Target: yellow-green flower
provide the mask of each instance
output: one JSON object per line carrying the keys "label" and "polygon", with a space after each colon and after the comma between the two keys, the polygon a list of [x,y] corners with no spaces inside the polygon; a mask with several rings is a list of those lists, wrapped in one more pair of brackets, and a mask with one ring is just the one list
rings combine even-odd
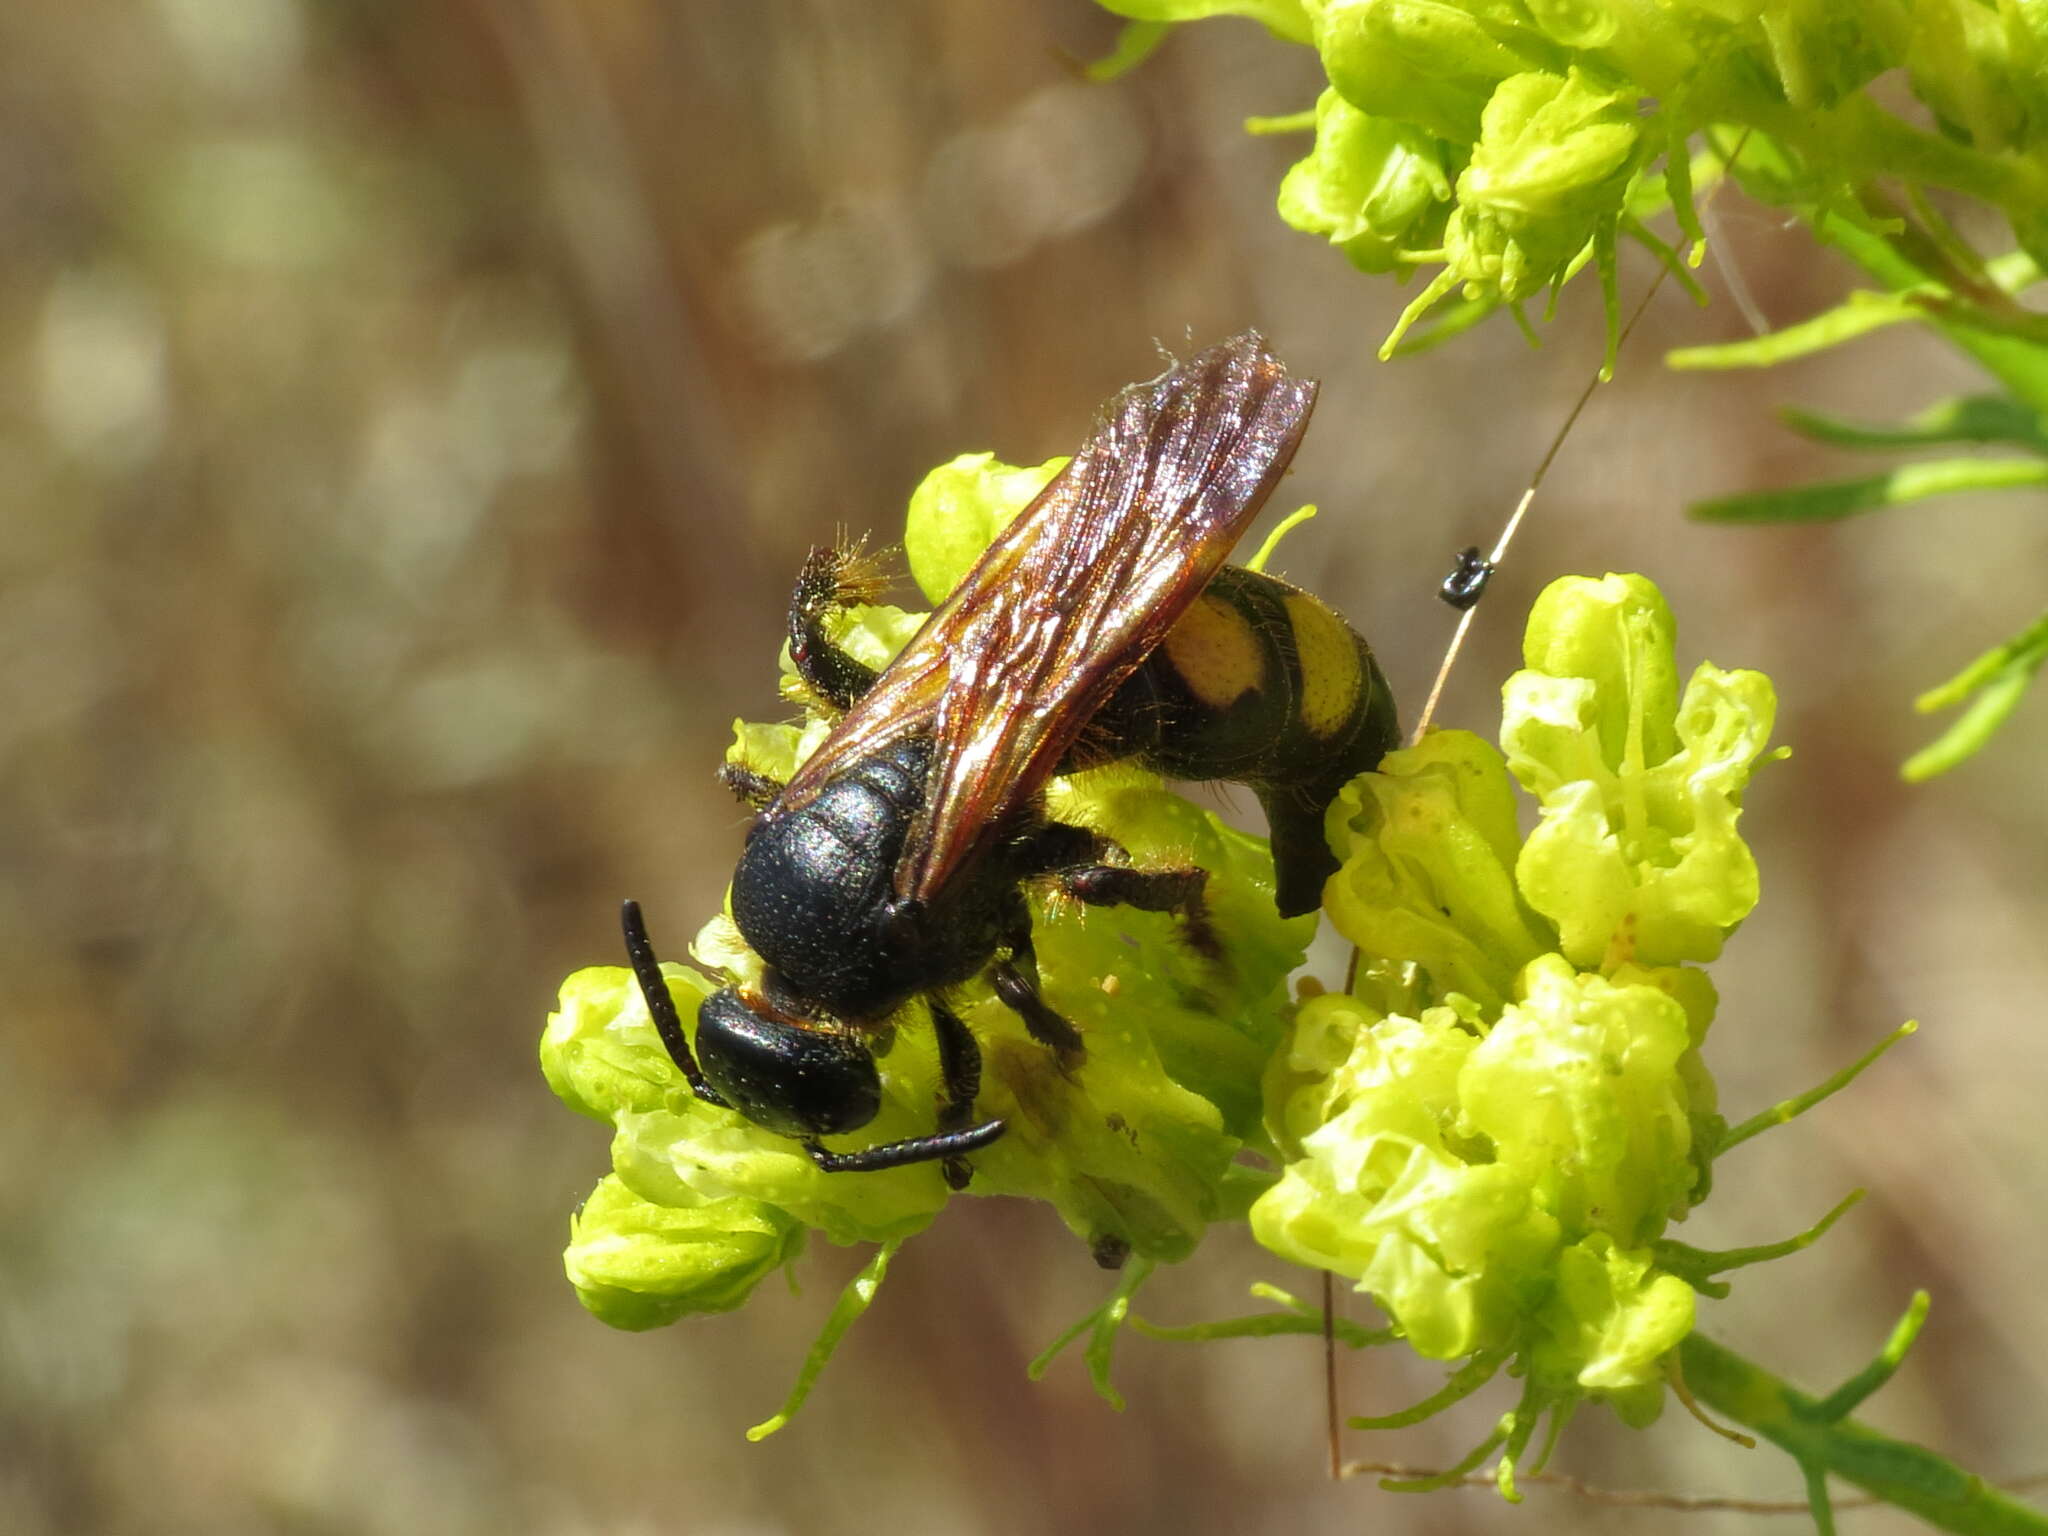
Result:
{"label": "yellow-green flower", "polygon": [[[1309,1000],[1266,1076],[1268,1114],[1283,1176],[1250,1210],[1254,1235],[1280,1257],[1352,1278],[1422,1355],[1514,1365],[1543,1403],[1604,1399],[1632,1424],[1653,1418],[1662,1402],[1664,1359],[1692,1328],[1694,1291],[1687,1278],[1659,1266],[1656,1244],[1702,1195],[1721,1124],[1700,1050],[1715,1009],[1711,983],[1683,961],[1710,958],[1755,901],[1755,866],[1735,830],[1735,810],[1770,729],[1774,696],[1764,678],[1703,667],[1679,699],[1669,609],[1643,577],[1554,582],[1531,611],[1523,670],[1505,688],[1502,754],[1466,732],[1437,732],[1353,784],[1330,811],[1329,831],[1343,864],[1326,889],[1326,909],[1363,958],[1356,994]],[[1544,808],[1535,832],[1520,837],[1510,768]]]}

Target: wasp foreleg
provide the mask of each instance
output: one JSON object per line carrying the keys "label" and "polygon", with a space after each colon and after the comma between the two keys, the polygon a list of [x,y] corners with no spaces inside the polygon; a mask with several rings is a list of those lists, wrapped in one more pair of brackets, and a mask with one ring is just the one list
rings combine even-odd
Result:
{"label": "wasp foreleg", "polygon": [[828,1173],[880,1171],[932,1160],[944,1163],[988,1146],[1003,1134],[1007,1123],[998,1119],[957,1131],[910,1139],[845,1153],[833,1153],[815,1139],[804,1139],[801,1144],[820,1170]]}
{"label": "wasp foreleg", "polygon": [[1022,1018],[1031,1036],[1054,1051],[1063,1070],[1078,1066],[1085,1055],[1085,1045],[1077,1028],[1044,1001],[1033,944],[1028,929],[1010,939],[1010,959],[994,963],[990,973],[997,996]]}
{"label": "wasp foreleg", "polygon": [[721,766],[717,774],[720,783],[757,811],[765,810],[783,790],[783,783],[739,764],[728,763]]}
{"label": "wasp foreleg", "polygon": [[[966,1129],[972,1122],[983,1070],[980,1049],[971,1031],[951,1008],[935,996],[927,999],[938,1047],[945,1099],[939,1108],[938,1123],[941,1134],[954,1134]],[[957,1155],[942,1159],[942,1172],[949,1187],[956,1191],[965,1189],[973,1173],[965,1158]]]}
{"label": "wasp foreleg", "polygon": [[842,711],[850,708],[874,683],[877,670],[859,661],[827,636],[826,617],[854,603],[872,600],[879,588],[874,563],[857,544],[851,548],[813,546],[799,574],[788,613],[788,638],[792,661],[806,686],[822,701]]}

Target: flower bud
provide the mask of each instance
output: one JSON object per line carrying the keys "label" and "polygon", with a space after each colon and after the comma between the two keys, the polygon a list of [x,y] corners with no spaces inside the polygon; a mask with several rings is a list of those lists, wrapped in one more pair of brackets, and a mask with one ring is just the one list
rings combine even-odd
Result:
{"label": "flower bud", "polygon": [[1360,112],[1334,90],[1325,90],[1317,103],[1316,148],[1289,170],[1281,184],[1278,207],[1281,217],[1298,230],[1325,236],[1364,272],[1403,270],[1402,253],[1438,247],[1450,208],[1451,188],[1445,169],[1448,147],[1424,130]]}
{"label": "flower bud", "polygon": [[667,1325],[686,1315],[726,1311],[741,1306],[761,1279],[802,1251],[804,1229],[789,1215],[761,1202],[738,1196],[671,1206],[643,1200],[614,1175],[601,1181],[572,1221],[571,1239],[563,1257],[566,1271],[584,1306],[602,1321],[620,1329],[641,1330]]}
{"label": "flower bud", "polygon": [[1367,114],[1416,125],[1457,144],[1471,144],[1480,137],[1482,114],[1498,83],[1530,69],[1561,62],[1561,55],[1541,34],[1520,23],[1510,6],[1448,0],[1327,0],[1315,15],[1317,46],[1332,84],[1349,102]]}
{"label": "flower bud", "polygon": [[1512,301],[1530,296],[1553,282],[1587,247],[1603,224],[1611,227],[1620,215],[1630,180],[1643,155],[1643,140],[1625,93],[1598,87],[1576,66],[1563,75],[1524,73],[1502,81],[1485,106],[1481,136],[1457,185],[1458,206],[1445,239],[1451,270],[1465,283]]}

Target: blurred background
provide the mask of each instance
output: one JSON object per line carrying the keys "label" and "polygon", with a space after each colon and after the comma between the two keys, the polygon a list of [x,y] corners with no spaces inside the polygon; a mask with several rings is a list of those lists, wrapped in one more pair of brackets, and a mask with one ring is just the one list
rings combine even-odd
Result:
{"label": "blurred background", "polygon": [[[771,1282],[741,1314],[628,1337],[585,1316],[559,1270],[569,1211],[606,1169],[606,1133],[556,1104],[533,1064],[537,1033],[566,972],[619,959],[617,900],[639,895],[674,953],[721,896],[745,818],[712,778],[735,716],[771,719],[782,604],[803,549],[842,526],[890,538],[923,471],[968,449],[1029,463],[1076,446],[1099,399],[1181,350],[1256,324],[1324,393],[1283,502],[1322,505],[1277,564],[1355,617],[1407,699],[1421,698],[1454,620],[1432,593],[1460,545],[1489,542],[1600,354],[1596,291],[1576,284],[1535,352],[1501,320],[1426,358],[1381,366],[1372,353],[1406,295],[1278,223],[1270,203],[1299,140],[1244,137],[1241,118],[1311,105],[1315,58],[1235,21],[1187,31],[1121,84],[1082,83],[1116,26],[1081,0],[440,0],[49,0],[0,8],[0,950],[0,1531],[15,1533],[1239,1532],[1748,1529],[1750,1518],[1600,1509],[1543,1488],[1517,1513],[1476,1492],[1409,1500],[1325,1478],[1319,1346],[1307,1339],[1192,1347],[1125,1339],[1115,1415],[1067,1358],[1034,1386],[1022,1366],[1107,1283],[1045,1209],[964,1200],[909,1248],[793,1428],[751,1447],[858,1254],[815,1246],[796,1295]],[[1774,401],[1893,416],[1971,381],[1939,343],[1904,328],[1769,376],[1667,374],[1663,348],[1742,334],[1739,310],[1664,291],[1568,444],[1447,696],[1443,718],[1491,732],[1528,598],[1556,573],[1641,568],[1663,581],[1681,620],[1681,655],[1773,673],[1792,761],[1767,769],[1748,802],[1766,899],[1717,972],[1725,1000],[1710,1051],[1732,1117],[1809,1086],[1909,1015],[1926,1027],[1843,1098],[1723,1163],[1715,1200],[1677,1235],[1709,1248],[1782,1238],[1858,1185],[1872,1196],[1823,1243],[1703,1310],[1710,1331],[1812,1387],[1828,1387],[1873,1351],[1915,1286],[1936,1293],[1923,1342],[1868,1416],[2001,1479],[2048,1465],[2041,1002],[2048,993],[2048,708],[2037,698],[1978,762],[1912,790],[1895,765],[1932,730],[1908,701],[2032,615],[2048,553],[2041,500],[2009,495],[1799,531],[1692,526],[1687,500],[1858,467],[1794,440],[1769,415]],[[1789,1462],[1726,1445],[1674,1411],[1646,1435],[1585,1414],[1556,1464],[1611,1487],[1796,1498]],[[1712,213],[1719,246],[1775,324],[1831,303],[1848,275],[1779,216],[1725,196]],[[1142,1298],[1162,1322],[1237,1313],[1254,1279],[1314,1287],[1223,1233]],[[1445,1464],[1507,1404],[1494,1396],[1349,1453]],[[1347,1408],[1385,1413],[1433,1389],[1441,1374],[1390,1352],[1344,1363]]]}

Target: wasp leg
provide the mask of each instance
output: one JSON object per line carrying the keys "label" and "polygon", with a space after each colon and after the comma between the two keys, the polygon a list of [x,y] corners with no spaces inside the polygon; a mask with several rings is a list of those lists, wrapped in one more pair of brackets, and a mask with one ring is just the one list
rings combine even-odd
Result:
{"label": "wasp leg", "polygon": [[1205,892],[1208,871],[1198,866],[1168,870],[1144,870],[1106,864],[1097,864],[1055,871],[1059,890],[1089,905],[1124,905],[1145,911],[1179,913],[1187,943],[1206,959],[1220,958],[1222,951],[1209,916]]}
{"label": "wasp leg", "polygon": [[1118,847],[1113,842],[1093,830],[1070,823],[1048,821],[1031,828],[1018,842],[1019,864],[1025,878],[1054,874],[1067,868],[1089,865],[1102,861]]}
{"label": "wasp leg", "polygon": [[785,788],[782,782],[737,764],[728,763],[721,766],[717,774],[720,783],[733,792],[737,797],[757,811],[765,810]]}
{"label": "wasp leg", "polygon": [[822,700],[843,712],[873,685],[878,672],[845,651],[827,636],[823,622],[829,614],[872,595],[874,582],[864,569],[860,550],[814,546],[800,571],[788,613],[788,638],[792,661],[806,686]]}
{"label": "wasp leg", "polygon": [[1077,1067],[1085,1057],[1085,1044],[1076,1026],[1044,1002],[1033,942],[1028,927],[1009,941],[1012,956],[991,966],[992,983],[999,998],[1022,1018],[1031,1037],[1053,1050],[1063,1071]]}
{"label": "wasp leg", "polygon": [[[940,1108],[938,1121],[941,1134],[956,1134],[970,1125],[983,1074],[981,1052],[973,1034],[954,1011],[935,996],[927,999],[938,1046],[945,1100]],[[963,1156],[945,1157],[941,1168],[948,1186],[955,1191],[966,1189],[973,1172]]]}
{"label": "wasp leg", "polygon": [[886,1170],[924,1161],[948,1161],[982,1149],[997,1140],[1007,1128],[1005,1121],[997,1118],[966,1129],[899,1141],[848,1153],[831,1152],[814,1139],[801,1143],[821,1171],[830,1173]]}
{"label": "wasp leg", "polygon": [[659,1036],[673,1061],[682,1072],[697,1098],[720,1108],[732,1107],[709,1085],[695,1059],[653,949],[637,902],[628,898],[622,905],[622,927],[629,960]]}
{"label": "wasp leg", "polygon": [[1051,876],[1061,892],[1088,905],[1127,905],[1141,910],[1180,914],[1187,943],[1206,959],[1220,959],[1222,951],[1209,918],[1205,890],[1208,871],[1198,866],[1164,870],[1143,870],[1104,861],[1119,849],[1112,841],[1088,829],[1054,821],[1037,828],[1029,837],[1025,858],[1032,873]]}

